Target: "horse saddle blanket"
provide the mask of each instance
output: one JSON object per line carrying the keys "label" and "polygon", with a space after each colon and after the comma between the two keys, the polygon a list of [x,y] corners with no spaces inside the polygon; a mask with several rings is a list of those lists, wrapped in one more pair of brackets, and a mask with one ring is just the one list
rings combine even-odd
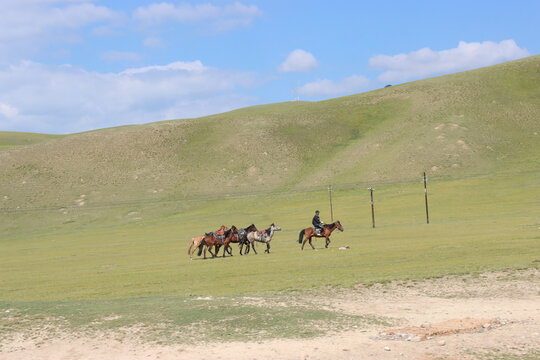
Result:
{"label": "horse saddle blanket", "polygon": [[244,240],[246,239],[247,233],[245,229],[241,229],[238,231],[238,235],[237,235],[239,239]]}
{"label": "horse saddle blanket", "polygon": [[205,233],[205,236],[208,236],[213,235],[216,239],[221,240],[222,240],[226,237],[225,236],[224,234],[219,235],[213,232],[209,232],[211,233]]}

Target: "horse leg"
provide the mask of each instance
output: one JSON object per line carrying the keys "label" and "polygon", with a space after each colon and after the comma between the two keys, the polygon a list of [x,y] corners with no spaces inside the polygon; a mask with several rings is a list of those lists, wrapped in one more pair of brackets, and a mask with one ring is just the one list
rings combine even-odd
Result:
{"label": "horse leg", "polygon": [[270,243],[267,243],[267,250],[266,248],[265,253],[268,253],[269,255],[270,251]]}
{"label": "horse leg", "polygon": [[227,245],[224,245],[223,257],[225,257],[225,253],[227,253],[231,256],[233,256],[232,251],[232,250],[229,244],[225,244]]}
{"label": "horse leg", "polygon": [[191,261],[192,259],[192,257],[194,253],[198,248],[199,247],[194,247],[191,252],[190,257]]}
{"label": "horse leg", "polygon": [[212,258],[214,258],[217,256],[217,252],[216,249],[214,254],[211,249],[212,249],[212,247],[216,246],[214,245],[210,245],[212,246],[208,246],[208,250],[212,256]]}
{"label": "horse leg", "polygon": [[311,246],[314,251],[315,249],[315,248],[312,243],[312,237],[309,238],[309,243]]}
{"label": "horse leg", "polygon": [[256,242],[252,240],[251,243],[252,248],[256,255],[258,254],[256,251],[254,244]]}
{"label": "horse leg", "polygon": [[330,242],[329,237],[326,237],[326,243],[325,248],[328,248],[328,246]]}

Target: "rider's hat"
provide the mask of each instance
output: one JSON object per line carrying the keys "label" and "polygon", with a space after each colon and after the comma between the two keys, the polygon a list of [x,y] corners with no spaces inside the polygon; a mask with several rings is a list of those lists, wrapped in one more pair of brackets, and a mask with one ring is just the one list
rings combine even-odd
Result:
{"label": "rider's hat", "polygon": [[318,210],[316,210],[315,213],[320,213],[320,211]]}

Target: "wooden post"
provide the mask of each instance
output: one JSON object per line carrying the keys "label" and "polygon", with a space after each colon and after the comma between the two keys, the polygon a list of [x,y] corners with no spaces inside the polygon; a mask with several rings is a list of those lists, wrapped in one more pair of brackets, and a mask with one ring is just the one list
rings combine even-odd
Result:
{"label": "wooden post", "polygon": [[424,182],[425,198],[426,216],[427,224],[429,224],[429,218],[428,203],[427,186],[427,181],[426,174],[424,171],[424,179],[423,177]]}
{"label": "wooden post", "polygon": [[370,187],[370,188],[367,189],[370,191],[371,195],[371,202],[372,220],[372,227],[375,228],[375,224],[374,209],[374,204],[373,193],[374,189]]}
{"label": "wooden post", "polygon": [[333,222],[333,214],[332,197],[332,185],[329,185],[328,187],[330,199],[331,218],[331,222]]}

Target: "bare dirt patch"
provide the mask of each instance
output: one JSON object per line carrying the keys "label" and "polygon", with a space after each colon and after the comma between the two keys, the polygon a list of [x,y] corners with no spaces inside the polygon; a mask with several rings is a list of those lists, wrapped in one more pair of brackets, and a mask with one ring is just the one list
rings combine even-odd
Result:
{"label": "bare dirt patch", "polygon": [[[312,306],[332,310],[345,315],[357,315],[386,319],[381,322],[365,322],[351,325],[344,331],[329,331],[325,336],[309,339],[271,339],[256,341],[201,342],[195,345],[176,344],[153,342],[143,342],[139,336],[141,328],[114,332],[78,333],[57,332],[55,336],[44,337],[37,333],[32,336],[22,330],[6,339],[0,339],[0,359],[231,359],[462,359],[529,359],[540,358],[540,272],[537,268],[520,271],[490,273],[478,275],[452,276],[436,279],[379,284],[369,287],[362,286],[352,289],[325,289],[297,295],[284,295],[283,304],[306,301]],[[185,334],[187,338],[198,334]],[[258,303],[256,297],[249,298]],[[266,305],[273,306],[270,300]]]}
{"label": "bare dirt patch", "polygon": [[493,329],[507,324],[507,322],[496,319],[483,319],[465,318],[463,319],[451,319],[440,323],[432,324],[423,324],[419,326],[410,326],[398,329],[386,330],[380,333],[373,339],[382,340],[394,340],[417,341],[422,341],[429,340],[435,337],[447,336],[465,333],[481,332]]}

